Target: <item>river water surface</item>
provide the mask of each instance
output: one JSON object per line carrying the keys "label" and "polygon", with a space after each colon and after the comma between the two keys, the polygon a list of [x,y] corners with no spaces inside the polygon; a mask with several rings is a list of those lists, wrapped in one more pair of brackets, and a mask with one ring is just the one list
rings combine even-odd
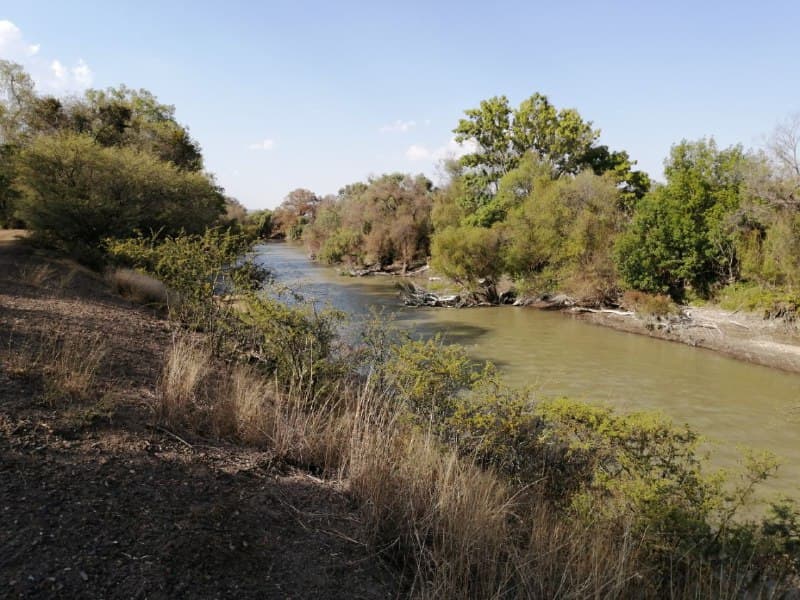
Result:
{"label": "river water surface", "polygon": [[310,262],[301,247],[285,243],[271,243],[257,248],[258,260],[274,273],[278,281],[301,291],[306,296],[348,312],[356,317],[367,315],[373,306],[395,315],[398,324],[423,336],[441,332],[447,341],[463,344],[474,358],[494,361],[509,383],[532,386],[541,397],[568,396],[577,399],[608,404],[623,410],[659,410],[679,423],[687,423],[710,440],[714,466],[735,467],[742,447],[773,451],[782,459],[778,477],[764,487],[767,491],[800,497],[800,376],[742,362],[705,350],[593,325],[563,314],[518,307],[488,307],[461,309],[408,308],[401,305],[394,278],[380,276],[360,278],[342,277],[336,270]]}

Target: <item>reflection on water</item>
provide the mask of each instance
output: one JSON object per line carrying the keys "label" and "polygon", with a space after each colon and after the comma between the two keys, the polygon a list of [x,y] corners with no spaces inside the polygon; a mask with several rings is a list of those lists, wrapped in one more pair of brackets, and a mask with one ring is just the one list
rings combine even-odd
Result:
{"label": "reflection on water", "polygon": [[687,422],[714,442],[714,463],[722,466],[734,466],[740,446],[772,450],[784,460],[772,490],[800,497],[800,446],[797,435],[800,425],[793,412],[800,402],[800,376],[737,361],[708,351],[588,324],[562,314],[512,307],[457,309],[406,308],[400,305],[394,279],[387,277],[353,278],[339,276],[335,270],[311,263],[297,246],[275,243],[259,248],[259,260],[275,272],[278,281],[301,290],[304,294],[352,314],[356,318],[367,315],[372,308],[394,315],[398,325],[420,335],[442,334],[447,341],[463,344],[475,358],[494,361],[510,383],[532,386],[543,396],[566,396],[589,401],[601,401],[626,410],[660,410],[679,422]]}

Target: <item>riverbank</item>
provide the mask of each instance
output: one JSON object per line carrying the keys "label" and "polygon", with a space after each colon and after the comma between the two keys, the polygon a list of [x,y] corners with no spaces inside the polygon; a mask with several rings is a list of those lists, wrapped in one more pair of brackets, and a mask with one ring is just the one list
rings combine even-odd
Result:
{"label": "riverbank", "polygon": [[508,283],[501,287],[502,293],[492,289],[491,298],[472,293],[457,293],[451,289],[442,294],[429,291],[420,282],[403,281],[399,283],[401,299],[405,305],[415,307],[454,308],[478,308],[487,306],[508,305],[522,306],[531,309],[560,312],[589,323],[653,338],[711,350],[742,361],[794,373],[800,373],[800,330],[792,323],[781,318],[765,319],[762,315],[740,311],[729,311],[713,306],[677,306],[677,314],[662,316],[642,315],[630,310],[610,309],[596,309],[579,306],[566,294],[555,294],[538,298],[514,298]]}
{"label": "riverbank", "polygon": [[223,598],[340,598],[343,590],[362,598],[393,598],[398,593],[397,575],[368,547],[363,520],[339,480],[321,478],[285,462],[272,449],[240,445],[166,429],[154,417],[160,378],[177,329],[171,322],[112,293],[100,276],[62,257],[40,255],[15,240],[22,232],[1,232],[0,237],[0,505],[4,514],[0,524],[0,597],[49,598]]}
{"label": "riverbank", "polygon": [[564,312],[586,322],[653,338],[711,350],[742,361],[800,374],[800,337],[796,328],[780,319],[767,320],[754,313],[733,312],[713,307],[683,307],[682,317],[672,319],[649,317],[641,317],[626,311],[584,311],[567,308]]}

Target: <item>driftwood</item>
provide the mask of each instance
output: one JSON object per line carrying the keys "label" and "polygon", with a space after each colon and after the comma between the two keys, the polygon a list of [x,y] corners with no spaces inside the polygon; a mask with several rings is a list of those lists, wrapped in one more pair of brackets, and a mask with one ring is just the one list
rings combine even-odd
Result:
{"label": "driftwood", "polygon": [[570,309],[571,312],[584,313],[597,313],[612,314],[620,316],[633,316],[636,314],[634,312],[615,309],[597,309],[586,307],[579,306],[575,306]]}
{"label": "driftwood", "polygon": [[498,295],[493,285],[485,287],[477,291],[465,292],[454,294],[442,295],[434,293],[411,282],[399,282],[398,286],[402,302],[407,306],[417,306],[459,308],[483,306],[496,306],[502,303],[512,303],[514,294],[508,293]]}
{"label": "driftwood", "polygon": [[560,310],[574,307],[576,303],[574,299],[564,294],[545,294],[538,297],[526,297],[518,299],[512,303],[516,306],[529,306],[540,309],[547,310]]}
{"label": "driftwood", "polygon": [[398,265],[383,266],[379,264],[374,264],[357,268],[341,269],[340,274],[353,277],[376,276],[390,276],[413,277],[426,272],[429,268],[428,264],[418,265],[413,265],[409,268]]}

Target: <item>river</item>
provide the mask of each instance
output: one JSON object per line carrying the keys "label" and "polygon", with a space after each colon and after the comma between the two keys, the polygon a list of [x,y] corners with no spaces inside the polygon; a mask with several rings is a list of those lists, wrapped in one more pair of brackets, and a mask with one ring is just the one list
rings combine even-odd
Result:
{"label": "river", "polygon": [[269,268],[280,281],[323,303],[328,303],[359,318],[375,307],[394,315],[399,324],[420,335],[444,334],[446,341],[463,344],[474,358],[493,361],[509,383],[532,386],[541,397],[566,396],[586,401],[606,403],[624,411],[658,410],[680,423],[688,423],[710,441],[714,466],[735,468],[742,447],[773,451],[782,460],[778,476],[764,486],[765,491],[800,498],[800,376],[735,360],[710,351],[590,324],[563,314],[518,307],[489,307],[460,309],[408,308],[400,304],[394,278],[380,276],[360,278],[342,277],[333,269],[310,262],[301,247],[285,243],[270,243],[257,248],[258,261]]}

